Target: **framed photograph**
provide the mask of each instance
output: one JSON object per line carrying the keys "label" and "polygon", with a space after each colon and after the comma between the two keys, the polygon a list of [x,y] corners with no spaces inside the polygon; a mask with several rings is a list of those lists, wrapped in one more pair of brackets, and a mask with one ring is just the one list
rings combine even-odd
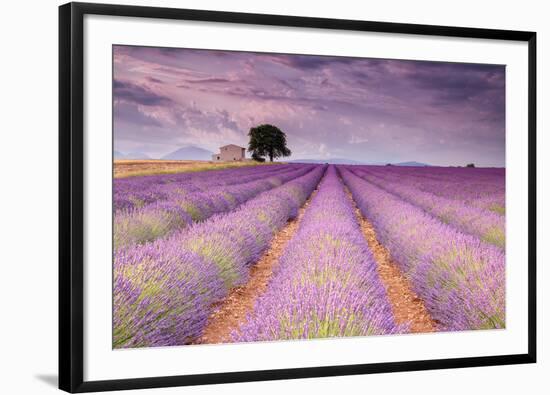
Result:
{"label": "framed photograph", "polygon": [[59,8],[60,207],[59,228],[59,387],[67,392],[82,392],[527,363],[536,362],[536,34],[531,32],[99,4],[69,3]]}

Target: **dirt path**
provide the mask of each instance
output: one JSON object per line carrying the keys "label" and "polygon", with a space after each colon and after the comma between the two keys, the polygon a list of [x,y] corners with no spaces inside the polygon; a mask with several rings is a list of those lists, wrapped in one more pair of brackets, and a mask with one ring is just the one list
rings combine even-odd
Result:
{"label": "dirt path", "polygon": [[395,319],[398,324],[410,323],[410,333],[432,332],[437,330],[437,326],[436,322],[431,317],[425,307],[424,303],[413,291],[408,280],[402,274],[396,264],[392,260],[389,252],[378,240],[373,226],[361,213],[359,209],[356,205],[351,193],[346,186],[346,193],[353,203],[357,219],[360,225],[361,229],[378,265],[378,273],[386,289],[387,294],[392,307]]}
{"label": "dirt path", "polygon": [[238,328],[245,320],[248,313],[253,309],[255,300],[266,291],[268,283],[272,275],[274,268],[283,252],[285,247],[297,230],[300,222],[310,202],[317,192],[316,188],[299,211],[297,217],[289,222],[276,234],[271,243],[270,247],[250,270],[250,277],[248,283],[242,286],[232,289],[227,297],[217,305],[217,309],[210,317],[202,336],[194,343],[198,344],[230,343],[230,335],[233,330]]}

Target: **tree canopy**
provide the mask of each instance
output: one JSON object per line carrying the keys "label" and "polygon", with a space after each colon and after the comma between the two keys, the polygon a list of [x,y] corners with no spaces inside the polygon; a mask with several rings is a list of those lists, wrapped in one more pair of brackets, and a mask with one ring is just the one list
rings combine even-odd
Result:
{"label": "tree canopy", "polygon": [[252,158],[254,161],[261,162],[265,162],[265,158],[261,157],[263,156],[258,156],[254,151],[252,154]]}
{"label": "tree canopy", "polygon": [[268,124],[264,124],[251,128],[248,134],[250,138],[247,151],[252,152],[253,159],[261,161],[266,155],[269,158],[272,163],[275,158],[290,156],[292,151],[286,146],[286,134],[275,126]]}

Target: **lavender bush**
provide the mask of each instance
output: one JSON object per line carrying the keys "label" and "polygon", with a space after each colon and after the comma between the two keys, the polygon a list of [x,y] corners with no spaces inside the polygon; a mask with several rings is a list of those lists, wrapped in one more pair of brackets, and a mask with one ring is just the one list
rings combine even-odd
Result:
{"label": "lavender bush", "polygon": [[505,328],[505,258],[503,250],[457,230],[443,223],[416,206],[406,202],[371,183],[357,176],[345,167],[339,167],[340,171],[345,183],[350,189],[361,211],[373,224],[382,243],[388,248],[404,274],[411,282],[414,290],[424,301],[432,317],[440,323],[442,330],[458,330],[500,328]]}
{"label": "lavender bush", "polygon": [[[262,171],[240,177],[229,177],[221,172],[210,172],[202,178],[201,183],[188,181],[181,186],[179,181],[173,181],[169,184],[162,184],[159,188],[163,190],[163,197],[141,207],[136,207],[116,211],[114,217],[114,249],[155,240],[187,226],[195,221],[204,220],[216,213],[227,212],[260,193],[281,185],[308,172],[312,166],[269,166],[278,170],[266,172],[264,167],[260,167]],[[218,180],[221,176],[224,180],[225,185],[220,186]],[[233,175],[235,170],[226,170]],[[209,178],[214,175],[214,179]]]}
{"label": "lavender bush", "polygon": [[426,168],[418,167],[381,167],[362,166],[361,170],[386,181],[396,183],[430,193],[443,198],[455,200],[467,205],[484,209],[503,215],[505,211],[505,169],[476,169],[433,167]]}
{"label": "lavender bush", "polygon": [[376,265],[356,220],[353,209],[333,166],[330,166],[315,196],[303,217],[299,230],[287,246],[265,294],[258,299],[246,323],[232,334],[234,341],[253,341],[291,339],[302,339],[341,336],[358,336],[393,333],[397,330],[385,290],[376,271]]}
{"label": "lavender bush", "polygon": [[119,178],[115,179],[113,185],[113,204],[115,212],[125,209],[139,208],[158,200],[165,200],[175,193],[189,193],[209,190],[213,188],[234,184],[245,183],[293,170],[304,166],[297,164],[290,165],[262,166],[255,166],[218,170],[213,170],[198,172],[188,172],[172,174],[166,174]]}
{"label": "lavender bush", "polygon": [[270,191],[264,192],[228,213],[217,214],[202,222],[192,224],[189,228],[177,232],[166,238],[142,245],[135,245],[117,250],[114,257],[114,309],[113,348],[162,346],[186,344],[197,338],[201,333],[213,308],[212,304],[224,298],[230,288],[242,284],[247,280],[249,265],[254,262],[269,245],[271,238],[290,218],[294,216],[318,183],[325,170],[324,166],[313,166],[306,174]]}
{"label": "lavender bush", "polygon": [[[485,241],[502,248],[505,248],[505,217],[496,213],[466,204],[462,201],[443,198],[432,193],[423,191],[411,186],[406,185],[406,179],[392,180],[382,175],[374,176],[359,169],[352,170],[355,174],[385,190],[392,193],[410,203],[415,204],[438,218],[443,222],[456,227],[463,232],[476,236]],[[442,181],[440,185],[445,185]]]}

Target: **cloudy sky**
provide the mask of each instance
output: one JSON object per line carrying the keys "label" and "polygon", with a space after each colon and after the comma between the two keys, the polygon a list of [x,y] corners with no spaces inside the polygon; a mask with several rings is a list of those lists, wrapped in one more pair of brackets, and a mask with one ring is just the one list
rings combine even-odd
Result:
{"label": "cloudy sky", "polygon": [[120,152],[140,151],[157,158],[184,145],[194,145],[213,151],[225,144],[247,145],[247,133],[251,127],[264,123],[275,124],[287,134],[288,144],[293,153],[290,159],[319,159],[344,158],[368,162],[384,162],[418,161],[438,165],[463,165],[472,161],[479,166],[505,166],[505,71],[504,66],[337,57],[140,47],[116,46],[114,50],[114,148]]}

